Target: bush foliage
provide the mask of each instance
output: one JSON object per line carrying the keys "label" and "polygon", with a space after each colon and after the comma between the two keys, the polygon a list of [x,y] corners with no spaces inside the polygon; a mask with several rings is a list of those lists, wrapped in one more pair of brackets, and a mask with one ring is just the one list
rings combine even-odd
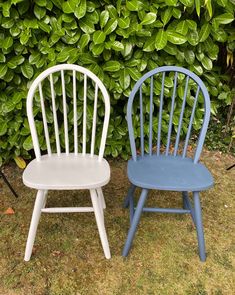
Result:
{"label": "bush foliage", "polygon": [[[227,63],[232,63],[235,36],[234,23],[235,0],[160,0],[156,1],[120,0],[115,1],[105,0],[101,1],[71,0],[66,1],[54,0],[8,0],[0,4],[0,140],[0,162],[20,155],[26,158],[30,157],[29,152],[32,148],[26,116],[25,102],[29,83],[43,70],[49,66],[59,63],[75,63],[86,67],[99,76],[106,86],[111,96],[111,117],[106,151],[106,155],[127,157],[129,152],[127,127],[125,117],[125,108],[128,96],[135,82],[147,71],[162,65],[178,65],[188,68],[200,76],[207,86],[212,100],[212,114],[216,115],[220,107],[231,105],[233,92],[229,86],[229,77],[221,73],[221,66],[217,63],[220,43],[228,46]],[[195,124],[200,124],[200,113],[195,120]]]}

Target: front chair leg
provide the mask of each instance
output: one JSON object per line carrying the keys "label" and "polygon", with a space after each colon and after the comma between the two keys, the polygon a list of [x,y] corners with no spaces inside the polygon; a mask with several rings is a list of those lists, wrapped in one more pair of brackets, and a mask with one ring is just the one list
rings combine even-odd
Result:
{"label": "front chair leg", "polygon": [[136,209],[134,215],[132,222],[129,229],[127,238],[122,254],[123,256],[127,256],[128,254],[133,241],[134,236],[138,226],[140,218],[144,205],[148,192],[148,190],[147,189],[143,189],[140,196]]}
{"label": "front chair leg", "polygon": [[102,210],[98,198],[97,194],[95,189],[91,189],[93,190],[90,190],[91,198],[94,210],[96,221],[100,237],[102,246],[104,251],[105,257],[108,259],[112,258],[111,257],[107,236],[104,224],[104,219],[102,214],[101,211]]}
{"label": "front chair leg", "polygon": [[203,228],[202,218],[200,201],[199,192],[193,192],[194,201],[195,219],[197,234],[198,244],[199,248],[199,252],[200,260],[204,262],[206,260],[205,245],[204,235]]}
{"label": "front chair leg", "polygon": [[39,190],[37,193],[33,212],[27,241],[26,246],[25,254],[24,259],[25,261],[29,261],[31,256],[35,238],[36,234],[37,228],[41,214],[41,210],[43,207],[45,202],[46,194],[43,190]]}
{"label": "front chair leg", "polygon": [[124,201],[123,207],[126,208],[129,206],[130,198],[132,195],[133,197],[136,187],[135,185],[131,184],[131,186],[129,187],[127,195]]}

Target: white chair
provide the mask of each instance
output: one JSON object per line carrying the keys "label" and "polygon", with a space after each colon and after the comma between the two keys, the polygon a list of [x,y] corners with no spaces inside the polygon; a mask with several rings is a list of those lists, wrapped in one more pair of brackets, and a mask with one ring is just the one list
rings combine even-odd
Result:
{"label": "white chair", "polygon": [[[62,64],[51,67],[40,74],[34,81],[29,90],[27,98],[27,114],[36,158],[29,163],[23,174],[23,181],[26,186],[37,189],[37,195],[32,216],[26,247],[24,260],[29,262],[31,255],[37,228],[41,213],[94,212],[104,253],[108,260],[111,256],[105,228],[103,211],[105,204],[102,187],[108,183],[110,178],[110,168],[108,162],[103,158],[110,114],[110,100],[107,90],[99,78],[90,71],[78,65]],[[45,208],[48,190],[82,190],[89,189],[93,207],[67,207]],[[97,109],[98,103],[104,103],[104,118],[103,125],[99,126],[100,144],[96,141]],[[89,154],[87,148],[88,134],[91,133]],[[41,151],[43,145],[47,152],[42,155]],[[78,122],[83,126],[79,134]],[[100,149],[98,155],[94,154],[96,149]],[[93,108],[87,103],[92,100]],[[42,129],[44,130],[43,134],[44,142],[42,142]],[[41,116],[42,123],[37,122]],[[37,112],[37,119],[33,118]],[[37,133],[41,134],[40,139]]]}

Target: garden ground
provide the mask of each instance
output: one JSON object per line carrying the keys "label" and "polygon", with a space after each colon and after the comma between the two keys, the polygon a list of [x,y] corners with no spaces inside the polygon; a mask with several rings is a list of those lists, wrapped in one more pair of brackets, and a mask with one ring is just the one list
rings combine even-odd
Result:
{"label": "garden ground", "polygon": [[[112,256],[109,261],[104,258],[93,213],[61,214],[42,215],[38,229],[32,259],[27,263],[23,261],[24,251],[32,210],[35,198],[35,191],[24,186],[21,179],[22,171],[12,163],[3,170],[20,196],[17,200],[11,194],[4,182],[0,178],[0,254],[0,295],[24,294],[49,295],[90,295],[161,294],[218,295],[225,294],[234,295],[235,285],[235,169],[226,172],[226,168],[235,162],[234,157],[216,152],[203,151],[202,160],[214,175],[215,187],[203,193],[202,198],[203,215],[207,253],[207,260],[204,264],[198,259],[196,232],[190,217],[186,215],[144,213],[130,253],[127,258],[122,258],[121,253],[129,225],[128,210],[122,208],[122,202],[128,188],[128,181],[126,177],[126,162],[120,160],[110,161],[112,174],[110,183],[104,188],[107,207],[105,214],[105,220]],[[48,206],[59,206],[86,205],[90,203],[87,192],[57,192],[49,192]],[[181,196],[177,193],[161,192],[155,191],[150,193],[148,204],[156,204],[160,206],[181,206]],[[12,207],[15,213],[11,215],[3,213],[8,207]]]}

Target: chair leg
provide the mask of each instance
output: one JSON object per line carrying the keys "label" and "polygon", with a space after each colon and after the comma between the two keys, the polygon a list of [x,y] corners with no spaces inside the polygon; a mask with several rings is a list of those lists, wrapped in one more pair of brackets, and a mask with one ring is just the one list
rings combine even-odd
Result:
{"label": "chair leg", "polygon": [[200,260],[204,262],[206,260],[205,245],[204,235],[203,228],[202,218],[200,201],[199,192],[193,192],[194,200],[195,219],[196,224],[197,236],[198,241],[199,251]]}
{"label": "chair leg", "polygon": [[184,191],[183,193],[182,191],[182,197],[183,205],[183,209],[189,209],[187,208],[186,197],[188,196],[188,192]]}
{"label": "chair leg", "polygon": [[38,190],[36,198],[34,208],[31,221],[30,227],[27,240],[25,254],[24,259],[25,261],[29,261],[31,256],[35,238],[36,234],[37,228],[41,214],[41,210],[43,207],[45,202],[46,194],[43,190]]}
{"label": "chair leg", "polygon": [[128,208],[129,204],[130,196],[133,196],[134,192],[136,188],[136,186],[132,184],[131,185],[130,187],[129,187],[127,195],[124,201],[123,207],[126,208]]}
{"label": "chair leg", "polygon": [[44,193],[44,200],[43,207],[41,208],[45,208],[47,200],[48,190],[45,190]]}
{"label": "chair leg", "polygon": [[140,196],[136,209],[134,215],[128,234],[126,242],[122,253],[123,256],[127,256],[128,254],[133,241],[134,236],[138,226],[140,218],[144,205],[148,192],[148,190],[147,189],[143,189]]}
{"label": "chair leg", "polygon": [[108,259],[112,258],[111,257],[107,236],[104,224],[104,220],[101,212],[101,208],[99,200],[95,189],[91,189],[93,190],[90,190],[91,198],[94,210],[96,221],[100,237],[101,241],[105,256]]}
{"label": "chair leg", "polygon": [[102,205],[102,208],[105,209],[106,209],[106,205],[105,200],[103,193],[102,188],[99,188],[95,191],[97,191],[98,197]]}

